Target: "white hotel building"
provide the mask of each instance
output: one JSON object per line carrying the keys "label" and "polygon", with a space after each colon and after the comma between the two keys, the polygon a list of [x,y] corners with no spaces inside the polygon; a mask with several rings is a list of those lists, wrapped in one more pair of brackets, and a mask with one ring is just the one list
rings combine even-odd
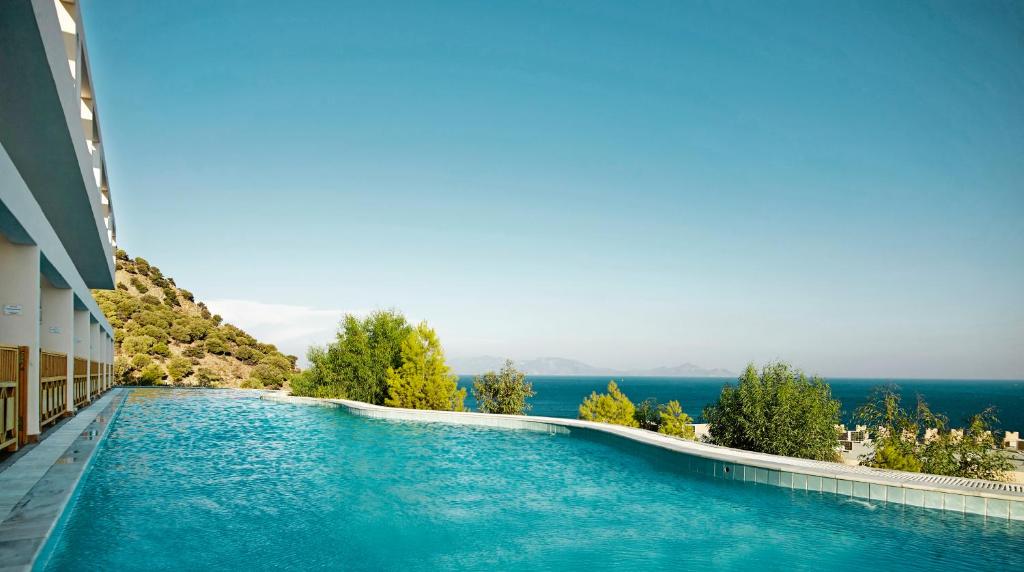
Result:
{"label": "white hotel building", "polygon": [[116,228],[104,158],[98,111],[78,6],[75,0],[0,0],[0,450],[11,450],[38,439],[40,434],[62,417],[73,414],[112,385],[113,329],[91,295],[91,289],[114,289]]}

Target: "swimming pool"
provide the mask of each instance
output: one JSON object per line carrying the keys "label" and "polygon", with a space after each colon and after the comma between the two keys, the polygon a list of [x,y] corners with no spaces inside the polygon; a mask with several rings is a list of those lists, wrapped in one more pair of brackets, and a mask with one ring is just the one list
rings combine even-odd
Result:
{"label": "swimming pool", "polygon": [[304,568],[364,570],[503,569],[615,570],[632,568],[866,570],[904,569],[912,564],[915,570],[1024,570],[1024,522],[999,520],[702,477],[678,470],[678,454],[584,432],[562,435],[436,424],[402,423],[356,417],[341,410],[261,401],[247,392],[148,389],[131,391],[94,462],[47,563],[47,569],[127,569],[170,570],[230,568],[267,569]]}

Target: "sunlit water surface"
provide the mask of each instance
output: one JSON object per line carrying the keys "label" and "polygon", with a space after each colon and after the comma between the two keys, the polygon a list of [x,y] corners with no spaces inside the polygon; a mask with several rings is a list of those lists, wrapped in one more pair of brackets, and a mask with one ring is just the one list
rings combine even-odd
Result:
{"label": "sunlit water surface", "polygon": [[351,570],[634,570],[640,568],[674,570],[1024,570],[1024,523],[842,499],[832,496],[720,480],[678,472],[673,455],[605,439],[429,424],[396,423],[353,417],[339,410],[265,402],[239,391],[133,390],[96,458],[46,566],[52,570],[346,569]]}

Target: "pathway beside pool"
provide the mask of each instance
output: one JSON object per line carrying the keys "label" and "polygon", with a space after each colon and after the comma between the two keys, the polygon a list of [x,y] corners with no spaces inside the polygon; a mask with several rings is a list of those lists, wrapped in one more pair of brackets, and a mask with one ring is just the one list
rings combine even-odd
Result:
{"label": "pathway beside pool", "polygon": [[0,473],[0,572],[31,569],[37,555],[56,526],[77,485],[127,392],[118,388],[112,390],[59,426]]}

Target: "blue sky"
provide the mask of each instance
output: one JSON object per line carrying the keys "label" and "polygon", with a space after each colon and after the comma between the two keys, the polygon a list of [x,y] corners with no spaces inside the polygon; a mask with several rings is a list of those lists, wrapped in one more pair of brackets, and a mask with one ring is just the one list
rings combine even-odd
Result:
{"label": "blue sky", "polygon": [[564,356],[619,369],[690,363],[730,369],[779,357],[824,376],[1024,378],[1024,7],[1019,3],[763,2],[319,2],[82,0],[122,247],[147,258],[237,323],[293,352],[328,338],[341,312],[396,307],[437,327],[450,355]]}

